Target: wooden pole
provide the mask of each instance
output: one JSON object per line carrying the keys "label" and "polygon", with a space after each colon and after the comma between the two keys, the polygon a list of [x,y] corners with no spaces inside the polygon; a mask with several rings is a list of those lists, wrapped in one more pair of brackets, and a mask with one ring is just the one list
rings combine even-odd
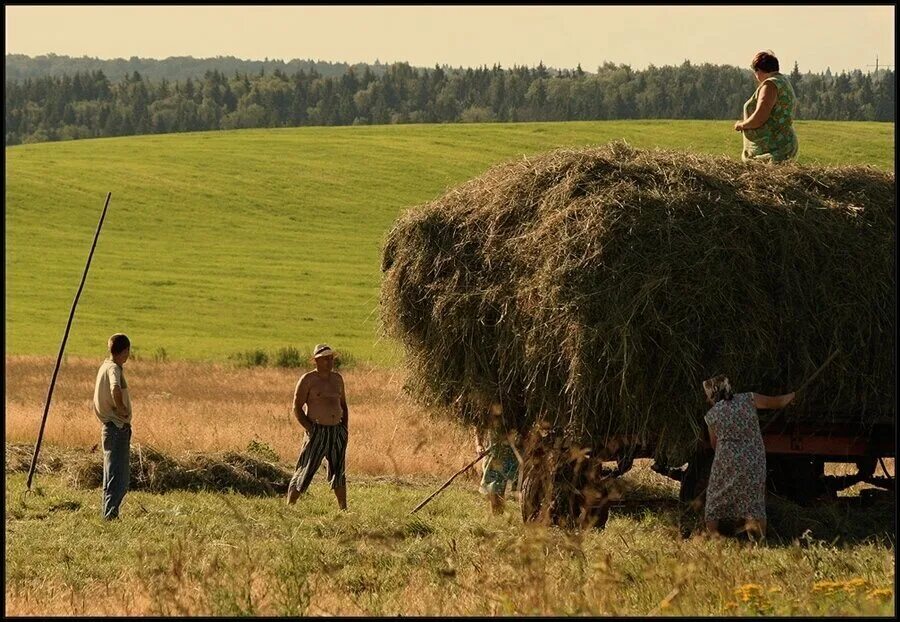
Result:
{"label": "wooden pole", "polygon": [[112,192],[108,192],[103,210],[101,214],[79,287],[76,293],[70,312],[54,370],[51,379],[46,400],[41,424],[28,475],[26,492],[30,491],[40,449],[55,383],[76,309],[88,272],[92,258],[107,211]]}
{"label": "wooden pole", "polygon": [[834,358],[840,353],[840,349],[835,349],[831,354],[821,366],[797,389],[795,390],[795,394],[798,394],[806,388],[824,369],[827,365],[831,363]]}
{"label": "wooden pole", "polygon": [[438,489],[413,509],[409,514],[413,514],[423,507],[442,491],[448,487],[455,478],[473,466],[492,450],[489,448],[481,452],[478,457],[453,475]]}

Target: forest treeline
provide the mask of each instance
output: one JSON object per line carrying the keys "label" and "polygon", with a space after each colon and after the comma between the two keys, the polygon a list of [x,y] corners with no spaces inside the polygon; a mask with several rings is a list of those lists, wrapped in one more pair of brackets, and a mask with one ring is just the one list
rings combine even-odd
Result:
{"label": "forest treeline", "polygon": [[314,70],[321,76],[332,77],[342,75],[350,69],[360,72],[367,66],[375,75],[381,75],[387,66],[377,60],[373,64],[360,63],[332,62],[308,59],[294,59],[287,61],[278,59],[246,60],[230,56],[222,56],[207,58],[197,58],[190,56],[182,56],[159,59],[137,57],[108,59],[50,54],[31,57],[23,54],[6,54],[5,61],[6,80],[20,81],[27,78],[60,77],[77,73],[89,73],[101,70],[110,80],[117,81],[131,75],[136,71],[145,78],[155,81],[164,79],[172,81],[201,78],[209,71],[217,71],[230,75],[237,73],[257,74],[263,71],[269,73],[279,70],[288,74]]}
{"label": "forest treeline", "polygon": [[[604,63],[594,74],[581,70],[551,70],[540,64],[536,67],[414,68],[405,62],[386,65],[380,76],[367,65],[360,70],[349,66],[341,75],[325,76],[314,68],[288,73],[279,69],[255,73],[208,70],[200,79],[153,80],[136,71],[114,82],[101,70],[6,81],[6,145],[66,139],[222,129],[325,125],[416,123],[551,121],[624,119],[737,119],[756,85],[751,71],[733,66],[686,63],[635,71],[627,65]],[[801,73],[796,63],[789,75],[798,96],[797,119],[894,121],[895,90],[894,71]]]}

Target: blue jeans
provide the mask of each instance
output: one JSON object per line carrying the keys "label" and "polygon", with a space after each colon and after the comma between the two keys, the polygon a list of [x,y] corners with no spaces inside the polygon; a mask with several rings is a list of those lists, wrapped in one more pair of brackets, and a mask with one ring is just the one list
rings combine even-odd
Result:
{"label": "blue jeans", "polygon": [[103,486],[102,509],[103,517],[108,520],[118,518],[120,505],[128,488],[130,477],[130,450],[131,428],[129,424],[120,429],[114,423],[108,422],[103,424],[102,433],[103,461]]}

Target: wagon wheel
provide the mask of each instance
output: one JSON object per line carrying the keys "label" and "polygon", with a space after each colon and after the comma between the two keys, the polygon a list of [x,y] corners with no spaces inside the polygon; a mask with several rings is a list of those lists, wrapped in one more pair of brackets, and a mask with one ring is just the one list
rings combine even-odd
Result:
{"label": "wagon wheel", "polygon": [[824,473],[824,460],[818,457],[787,455],[770,455],[766,457],[767,465],[767,490],[789,499],[800,504],[807,504],[821,498],[833,498],[836,494],[834,488],[827,485]]}
{"label": "wagon wheel", "polygon": [[520,504],[523,522],[534,522],[539,520],[542,507],[544,504],[544,494],[543,485],[535,472],[535,467],[533,462],[530,469],[523,468],[522,483],[520,493]]}
{"label": "wagon wheel", "polygon": [[603,477],[602,462],[588,458],[576,461],[571,460],[570,446],[556,441],[539,443],[528,451],[523,466],[523,477],[521,495],[521,508],[523,521],[574,527],[603,527],[607,521],[609,510],[609,478]]}
{"label": "wagon wheel", "polygon": [[524,449],[524,457],[522,467],[522,481],[520,493],[520,503],[523,521],[551,523],[552,489],[552,474],[555,469],[555,458],[554,445],[559,443],[554,437],[547,438],[531,436]]}

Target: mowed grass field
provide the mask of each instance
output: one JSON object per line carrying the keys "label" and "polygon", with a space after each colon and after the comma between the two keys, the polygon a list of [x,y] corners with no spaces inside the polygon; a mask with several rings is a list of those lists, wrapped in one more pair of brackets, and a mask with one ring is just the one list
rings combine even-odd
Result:
{"label": "mowed grass field", "polygon": [[25,474],[6,475],[6,613],[17,615],[520,615],[842,615],[892,615],[894,611],[894,559],[893,504],[890,500],[865,509],[844,498],[827,507],[810,509],[769,501],[770,540],[762,546],[735,539],[711,540],[698,531],[698,518],[681,510],[672,486],[641,464],[625,476],[628,499],[614,506],[604,530],[567,531],[522,523],[512,502],[503,516],[492,516],[472,483],[458,482],[413,516],[408,511],[438,486],[440,480],[354,476],[348,482],[348,513],[340,513],[320,475],[295,508],[276,498],[245,497],[219,492],[153,494],[131,491],[125,499],[121,521],[105,524],[98,515],[99,490],[74,490],[56,476],[40,476],[36,494],[24,498]]}
{"label": "mowed grass field", "polygon": [[[605,530],[570,531],[522,524],[515,499],[509,499],[505,516],[493,517],[478,492],[473,469],[414,516],[408,512],[472,457],[472,442],[465,430],[427,417],[402,394],[402,372],[360,366],[345,373],[352,419],[348,455],[348,514],[338,512],[321,470],[307,495],[289,509],[279,497],[244,497],[225,490],[155,494],[133,490],[126,495],[120,521],[110,524],[99,520],[99,489],[82,490],[65,471],[37,473],[33,495],[25,496],[25,473],[6,470],[6,613],[20,615],[768,615],[891,615],[894,609],[894,504],[889,498],[864,505],[859,486],[829,504],[805,509],[773,496],[769,500],[770,540],[761,546],[734,539],[714,541],[702,535],[699,515],[679,503],[677,484],[650,471],[650,460],[639,460],[629,472]],[[300,427],[286,416],[295,370],[243,369],[208,363],[129,361],[135,408],[134,453],[150,445],[174,457],[188,452],[242,451],[253,441],[274,448],[283,467],[292,466],[301,441]],[[95,449],[99,426],[89,410],[95,360],[70,357],[63,367],[41,455],[102,459]],[[34,438],[52,357],[7,356],[6,441],[26,443]]]}
{"label": "mowed grass field", "polygon": [[[595,145],[621,138],[640,148],[675,148],[739,158],[740,137],[727,121],[595,122],[271,129],[115,138],[18,146],[6,148],[6,354],[55,354],[107,192],[113,197],[66,349],[69,354],[102,358],[107,336],[120,330],[130,335],[137,355],[218,361],[246,350],[298,347],[303,353],[322,340],[360,360],[391,367],[400,361],[397,347],[379,337],[378,297],[381,241],[399,214],[504,161],[560,147]],[[800,162],[827,164],[867,164],[892,169],[894,125],[871,123],[799,122]]]}
{"label": "mowed grass field", "polygon": [[[415,516],[408,512],[475,455],[469,431],[428,417],[402,393],[403,371],[358,366],[345,373],[351,417],[347,462],[349,514],[339,513],[321,469],[296,507],[287,508],[280,497],[243,497],[223,488],[205,492],[127,493],[119,523],[103,523],[99,516],[100,490],[76,487],[68,468],[91,460],[100,465],[99,426],[89,407],[97,360],[69,357],[61,370],[41,457],[63,461],[61,471],[38,470],[33,495],[25,497],[25,472],[7,461],[5,511],[6,613],[22,615],[305,615],[334,614],[357,615],[890,615],[894,612],[895,504],[891,495],[867,505],[858,485],[828,504],[804,508],[772,495],[768,500],[769,541],[761,546],[734,539],[711,541],[703,535],[699,513],[678,503],[678,484],[651,471],[649,460],[639,460],[623,479],[622,497],[614,503],[606,529],[572,531],[522,524],[515,499],[509,499],[505,516],[493,517],[477,488],[478,470],[468,471]],[[174,457],[190,452],[246,451],[253,442],[274,449],[283,468],[292,469],[303,436],[287,414],[298,369],[237,369],[227,364],[138,360],[126,364],[135,401],[134,454],[152,446]],[[7,356],[6,440],[30,447],[36,435],[53,357]],[[828,465],[830,474],[850,474],[854,467]]]}

